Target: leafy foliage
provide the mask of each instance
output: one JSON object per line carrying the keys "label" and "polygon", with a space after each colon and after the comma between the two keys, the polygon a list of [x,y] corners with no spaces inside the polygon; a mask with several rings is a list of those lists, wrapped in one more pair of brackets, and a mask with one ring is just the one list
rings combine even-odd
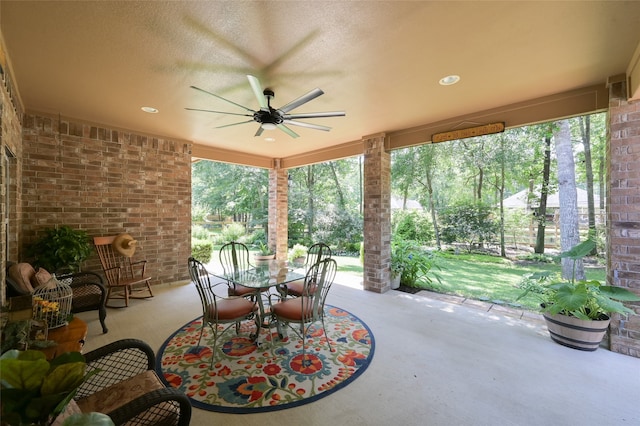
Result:
{"label": "leafy foliage", "polygon": [[434,231],[431,219],[428,215],[418,211],[401,210],[393,212],[391,224],[393,231],[394,239],[399,239],[417,241],[424,244],[428,244],[432,242],[434,238]]}
{"label": "leafy foliage", "polygon": [[296,244],[289,250],[288,257],[289,261],[293,261],[293,260],[306,257],[307,252],[309,248],[305,246],[300,244]]}
{"label": "leafy foliage", "polygon": [[48,362],[43,352],[32,350],[22,351],[12,350],[7,352],[0,357],[0,369],[2,373],[2,410],[3,424],[46,424],[57,416],[72,399],[78,386],[94,372],[85,375],[86,364],[83,356],[77,352],[66,353]]}
{"label": "leafy foliage", "polygon": [[[635,313],[621,302],[626,301],[640,301],[639,297],[625,288],[602,285],[598,280],[575,280],[575,265],[574,273],[570,281],[550,281],[549,273],[536,273],[525,276],[519,285],[524,291],[518,299],[532,293],[539,297],[544,312],[566,315],[585,320],[598,320],[606,318],[612,313],[631,314]],[[573,260],[574,264],[592,251],[596,243],[588,239],[561,254],[561,257]]]}
{"label": "leafy foliage", "polygon": [[221,233],[223,241],[227,242],[234,241],[240,241],[243,236],[245,236],[246,232],[245,227],[241,224],[235,222],[224,226]]}
{"label": "leafy foliage", "polygon": [[28,250],[29,255],[35,259],[33,263],[35,267],[41,267],[51,272],[58,272],[62,270],[67,269],[72,272],[77,272],[82,262],[89,257],[92,251],[92,246],[88,235],[85,231],[74,229],[69,226],[64,225],[58,227],[45,229],[43,236],[30,246]]}
{"label": "leafy foliage", "polygon": [[[401,274],[400,284],[414,288],[418,280],[429,283],[433,282],[429,274],[433,268],[439,268],[436,262],[436,255],[424,249],[414,242],[400,240],[392,242],[391,259],[391,269],[392,275]],[[438,279],[437,275],[432,274]]]}
{"label": "leafy foliage", "polygon": [[211,261],[214,244],[210,240],[192,239],[191,244],[191,256],[205,265]]}
{"label": "leafy foliage", "polygon": [[452,205],[441,212],[442,230],[442,236],[444,240],[449,243],[456,242],[465,242],[470,250],[474,243],[481,243],[490,241],[495,237],[499,225],[492,217],[493,210],[490,206],[480,202],[466,202],[462,201]]}

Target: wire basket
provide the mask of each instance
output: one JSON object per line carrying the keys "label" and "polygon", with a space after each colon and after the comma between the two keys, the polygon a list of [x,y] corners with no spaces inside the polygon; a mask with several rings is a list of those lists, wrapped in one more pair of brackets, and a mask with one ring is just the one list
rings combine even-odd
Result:
{"label": "wire basket", "polygon": [[48,329],[56,328],[67,325],[70,316],[72,304],[72,290],[70,286],[59,281],[54,277],[47,283],[39,287],[34,291],[33,298],[33,318],[42,321],[46,321]]}

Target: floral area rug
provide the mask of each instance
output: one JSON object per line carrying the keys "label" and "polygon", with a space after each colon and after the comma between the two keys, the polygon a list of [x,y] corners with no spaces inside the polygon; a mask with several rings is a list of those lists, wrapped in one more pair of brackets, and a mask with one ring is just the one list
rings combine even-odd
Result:
{"label": "floral area rug", "polygon": [[183,326],[165,341],[158,353],[157,373],[167,384],[185,392],[194,407],[212,411],[243,414],[280,410],[313,402],[338,390],[350,383],[366,370],[374,354],[374,337],[367,325],[354,315],[342,309],[326,305],[325,310],[326,331],[335,351],[330,353],[320,322],[313,325],[307,337],[306,353],[303,359],[302,341],[291,329],[287,328],[287,336],[279,340],[275,326],[270,330],[264,327],[255,343],[248,337],[255,332],[255,325],[249,321],[244,321],[238,335],[233,326],[219,338],[216,359],[211,369],[212,350],[209,341],[214,341],[211,331],[207,325],[199,347],[198,341],[202,324],[202,316]]}

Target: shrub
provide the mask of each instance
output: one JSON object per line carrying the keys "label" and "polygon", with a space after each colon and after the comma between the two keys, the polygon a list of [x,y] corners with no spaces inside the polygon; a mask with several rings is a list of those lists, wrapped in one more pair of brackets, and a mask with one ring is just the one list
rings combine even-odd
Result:
{"label": "shrub", "polygon": [[498,223],[492,217],[492,210],[491,206],[481,203],[470,201],[468,202],[459,202],[447,208],[441,213],[442,231],[442,237],[445,242],[449,243],[458,242],[467,244],[470,251],[474,244],[490,241],[494,238],[499,228]]}
{"label": "shrub", "polygon": [[300,244],[295,244],[289,251],[288,255],[288,259],[291,261],[302,257],[306,257],[307,252],[309,248],[305,246]]}
{"label": "shrub", "polygon": [[200,225],[192,225],[192,228],[191,237],[195,239],[206,240],[210,239],[211,236],[209,231],[207,229]]}
{"label": "shrub", "polygon": [[235,241],[239,241],[246,233],[245,227],[241,224],[235,222],[224,226],[221,232],[222,238],[225,242]]}
{"label": "shrub", "polygon": [[422,212],[416,211],[399,210],[392,213],[392,232],[395,238],[402,240],[411,240],[419,242],[423,244],[428,244],[432,242],[435,236],[432,222],[428,214]]}
{"label": "shrub", "polygon": [[208,264],[211,260],[213,249],[213,244],[210,240],[192,239],[191,244],[191,256],[204,264]]}

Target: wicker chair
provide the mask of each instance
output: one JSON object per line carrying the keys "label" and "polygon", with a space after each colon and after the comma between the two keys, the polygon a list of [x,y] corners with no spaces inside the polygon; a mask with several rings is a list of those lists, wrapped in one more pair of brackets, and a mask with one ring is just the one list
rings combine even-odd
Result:
{"label": "wicker chair", "polygon": [[[61,275],[56,277],[59,280],[70,286],[73,291],[71,312],[76,313],[97,310],[103,333],[107,333],[108,329],[105,322],[106,318],[106,309],[105,307],[107,291],[104,285],[101,277],[97,274],[89,272],[81,272]],[[20,283],[15,280],[10,273],[11,266],[18,265],[8,261],[6,278],[7,286],[7,297],[12,297],[25,295],[33,292],[33,287],[24,283]],[[22,264],[30,268],[34,275],[36,273],[30,265]],[[29,281],[31,277],[25,277],[24,281]]]}
{"label": "wicker chair", "polygon": [[74,399],[81,412],[100,412],[108,415],[116,425],[189,425],[192,408],[187,396],[174,388],[166,387],[155,372],[156,357],[153,351],[145,342],[135,339],[124,339],[112,343],[92,351],[84,355],[87,365],[87,371],[98,369],[98,373],[92,376],[79,387]]}

